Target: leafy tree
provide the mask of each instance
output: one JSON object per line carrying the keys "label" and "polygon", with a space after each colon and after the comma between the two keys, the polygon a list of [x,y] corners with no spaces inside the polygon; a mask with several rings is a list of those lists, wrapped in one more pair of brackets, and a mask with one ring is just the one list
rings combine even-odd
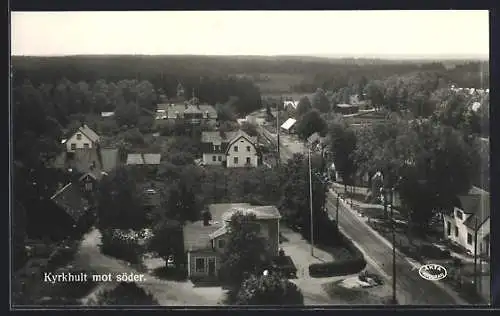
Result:
{"label": "leafy tree", "polygon": [[177,184],[171,187],[169,194],[167,206],[168,217],[182,222],[189,221],[196,221],[199,217],[199,210],[195,196],[193,190],[189,187],[182,180],[177,182]]}
{"label": "leafy tree", "polygon": [[167,262],[168,257],[172,255],[176,258],[175,262],[180,262],[184,255],[182,229],[182,227],[180,222],[162,218],[153,228],[153,236],[149,242],[148,248],[155,252]]}
{"label": "leafy tree", "polygon": [[256,218],[254,214],[247,215],[237,212],[231,216],[228,228],[227,245],[221,257],[221,266],[219,271],[224,282],[228,284],[233,289],[233,293],[237,293],[246,275],[254,273],[261,273],[261,269],[269,260],[267,250],[266,241],[260,235],[260,225],[256,222]]}
{"label": "leafy tree", "polygon": [[312,98],[312,107],[320,112],[325,113],[330,111],[330,103],[323,89],[317,89],[315,93]]}
{"label": "leafy tree", "polygon": [[[280,207],[285,221],[291,226],[295,226],[301,228],[301,232],[306,239],[310,238],[310,200],[309,171],[307,159],[302,154],[295,154],[287,163],[282,172],[284,180],[284,184],[282,190],[282,199]],[[313,215],[316,237],[320,237],[320,222],[325,219],[326,214],[324,210],[326,199],[326,190],[325,186],[317,177],[313,175],[312,191],[313,195],[312,199],[313,205]]]}
{"label": "leafy tree", "polygon": [[252,275],[243,282],[237,296],[236,305],[274,305],[278,306],[299,305],[304,305],[304,298],[298,287],[287,279],[276,273],[270,273],[268,276],[260,275],[258,276]]}
{"label": "leafy tree", "polygon": [[115,117],[117,121],[120,126],[126,125],[129,126],[133,126],[137,125],[140,112],[139,106],[135,103],[131,102],[125,103],[125,100],[121,100],[118,104],[115,111]]}
{"label": "leafy tree", "polygon": [[354,158],[354,152],[356,148],[356,142],[357,140],[355,131],[342,122],[338,121],[333,123],[329,127],[329,132],[330,148],[332,152],[335,165],[341,176],[345,185],[352,184],[352,177],[356,170],[356,166]]}
{"label": "leafy tree", "polygon": [[102,228],[139,229],[145,225],[147,218],[142,205],[142,197],[137,189],[135,181],[126,168],[120,167],[111,172],[108,176],[104,177],[99,184],[97,197],[98,205],[98,225]]}
{"label": "leafy tree", "polygon": [[158,301],[154,297],[152,294],[148,293],[141,287],[140,287],[135,283],[121,282],[114,288],[110,290],[106,290],[99,294],[97,300],[91,305],[101,305],[105,306],[112,305],[130,306],[141,305],[159,305]]}
{"label": "leafy tree", "polygon": [[366,98],[369,99],[374,107],[378,108],[384,105],[385,101],[384,96],[384,90],[385,90],[382,82],[378,80],[374,80],[376,81],[372,81],[368,82],[364,88],[364,93],[366,94]]}
{"label": "leafy tree", "polygon": [[312,110],[312,106],[310,101],[308,97],[306,95],[299,100],[298,106],[297,104],[296,117],[298,118],[302,117],[305,114],[311,110]]}
{"label": "leafy tree", "polygon": [[309,136],[316,132],[323,133],[326,127],[326,123],[317,110],[313,110],[302,116],[302,117],[298,122],[296,128],[297,134],[302,140],[306,140]]}
{"label": "leafy tree", "polygon": [[259,134],[255,125],[252,124],[247,122],[243,122],[243,123],[240,128],[250,136],[254,137],[259,135]]}

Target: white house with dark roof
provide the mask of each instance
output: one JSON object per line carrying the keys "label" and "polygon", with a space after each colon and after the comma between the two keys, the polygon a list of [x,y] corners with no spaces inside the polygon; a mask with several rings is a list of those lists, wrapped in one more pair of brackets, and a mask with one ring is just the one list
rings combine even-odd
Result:
{"label": "white house with dark roof", "polygon": [[88,149],[96,147],[100,140],[100,136],[89,127],[85,124],[78,128],[78,130],[73,133],[68,139],[63,140],[62,143],[65,144],[67,152],[74,152],[78,149]]}
{"label": "white house with dark roof", "polygon": [[202,104],[185,102],[183,103],[166,103],[158,104],[157,107],[155,119],[158,120],[166,120],[171,122],[182,121],[195,125],[203,123],[207,123],[210,125],[215,125],[218,118],[218,114],[214,107],[207,104]]}
{"label": "white house with dark roof", "polygon": [[202,132],[201,140],[203,156],[203,165],[224,165],[229,168],[244,167],[257,167],[259,163],[259,156],[257,148],[257,142],[256,138],[250,136],[242,130],[239,130],[234,132],[208,131]]}
{"label": "white house with dark roof", "polygon": [[458,197],[457,206],[455,206],[452,213],[444,215],[444,237],[466,249],[469,253],[474,254],[476,234],[477,231],[477,254],[488,257],[490,256],[490,193],[476,187],[474,187],[465,195]]}
{"label": "white house with dark roof", "polygon": [[261,235],[267,242],[267,248],[271,256],[278,256],[279,248],[279,221],[281,216],[278,210],[275,206],[256,206],[246,203],[240,203],[236,204],[215,204],[209,205],[209,209],[210,219],[205,218],[204,220],[187,224],[183,227],[184,247],[186,252],[188,265],[188,276],[191,278],[217,278],[220,266],[220,255],[222,254],[227,243],[228,225],[231,218],[234,214],[239,213],[245,215],[252,214],[256,216],[256,221],[259,225]]}

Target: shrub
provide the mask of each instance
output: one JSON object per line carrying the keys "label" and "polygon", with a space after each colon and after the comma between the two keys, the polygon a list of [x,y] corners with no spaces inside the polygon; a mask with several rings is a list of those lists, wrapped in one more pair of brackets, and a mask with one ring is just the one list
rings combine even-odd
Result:
{"label": "shrub", "polygon": [[364,269],[366,266],[366,262],[363,257],[358,257],[351,260],[345,260],[316,264],[310,264],[309,269],[310,276],[315,277],[326,277],[339,276],[357,273]]}
{"label": "shrub", "polygon": [[135,283],[122,282],[113,289],[105,291],[99,294],[96,300],[93,304],[98,305],[159,305],[158,301],[151,294],[146,292],[143,288],[140,287]]}
{"label": "shrub", "polygon": [[119,230],[110,229],[106,229],[102,231],[102,242],[100,246],[102,253],[108,255],[115,257],[115,258],[127,261],[131,263],[139,263],[142,252],[142,248],[139,243],[139,239],[124,234]]}
{"label": "shrub", "polygon": [[333,221],[325,221],[324,224],[326,229],[329,225],[330,236],[328,240],[322,240],[330,245],[341,246],[346,249],[349,254],[336,261],[317,264],[311,264],[309,267],[309,272],[312,277],[327,277],[344,275],[358,273],[366,267],[366,262],[363,255],[358,248],[354,245],[352,241],[339,231],[337,229]]}

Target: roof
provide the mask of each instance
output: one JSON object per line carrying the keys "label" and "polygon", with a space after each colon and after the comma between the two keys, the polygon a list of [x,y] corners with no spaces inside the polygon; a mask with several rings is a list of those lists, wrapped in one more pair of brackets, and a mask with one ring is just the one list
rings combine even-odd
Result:
{"label": "roof", "polygon": [[210,235],[217,230],[222,227],[222,223],[208,226],[204,226],[202,221],[187,223],[183,228],[184,250],[189,251],[207,249],[211,248],[210,241]]}
{"label": "roof", "polygon": [[289,130],[296,122],[296,120],[292,118],[290,118],[286,120],[281,126],[281,128],[286,129],[284,130]]}
{"label": "roof", "polygon": [[352,104],[337,104],[336,107],[343,108],[358,107],[358,105]]}
{"label": "roof", "polygon": [[89,210],[89,205],[88,201],[84,198],[81,191],[79,187],[70,183],[61,189],[54,194],[51,198],[53,202],[67,213],[75,222],[79,220],[81,216],[85,214]]}
{"label": "roof", "polygon": [[[210,146],[205,145],[202,149],[203,153],[216,152],[225,153],[229,145],[241,137],[245,138],[250,142],[255,145],[257,142],[257,138],[249,136],[247,133],[241,130],[236,131],[226,132],[223,133],[219,131],[203,131],[201,137],[201,144],[210,144]],[[220,149],[216,151],[214,150],[212,145],[222,145]]]}
{"label": "roof", "polygon": [[127,156],[127,160],[126,164],[129,165],[156,165],[160,164],[161,158],[161,154],[155,154],[151,153],[147,154],[142,154],[138,153],[140,154],[128,154]]}
{"label": "roof", "polygon": [[490,216],[490,193],[474,186],[467,195],[463,195],[458,197],[460,202],[459,208],[464,211],[464,213],[472,215],[465,220],[464,225],[473,230],[475,230],[476,226],[476,221],[477,219],[478,229]]}
{"label": "roof", "polygon": [[100,152],[101,152],[102,171],[109,172],[116,168],[118,164],[119,158],[119,150],[114,148],[101,148]]}
{"label": "roof", "polygon": [[278,210],[275,206],[253,206],[249,205],[247,206],[237,207],[233,207],[222,215],[222,220],[228,222],[235,213],[240,212],[245,215],[253,214],[259,219],[280,219],[281,216]]}
{"label": "roof", "polygon": [[299,102],[297,101],[293,101],[287,100],[289,101],[284,101],[284,105],[285,107],[288,106],[292,106],[293,108],[297,108]]}
{"label": "roof", "polygon": [[92,141],[94,142],[98,142],[99,140],[99,135],[96,133],[90,128],[89,128],[86,124],[80,127],[79,127],[78,131],[79,131]]}
{"label": "roof", "polygon": [[319,133],[316,132],[314,133],[310,136],[309,137],[307,140],[307,142],[311,144],[316,142],[320,141],[321,137],[320,137]]}
{"label": "roof", "polygon": [[115,112],[101,112],[101,117],[111,117],[115,115]]}
{"label": "roof", "polygon": [[217,119],[218,115],[216,109],[212,106],[208,104],[193,105],[191,104],[186,105],[185,103],[180,104],[168,103],[157,104],[157,114],[165,113],[165,116],[169,118],[176,118],[177,114],[190,113],[204,113],[202,114],[208,113],[208,117],[213,119]]}

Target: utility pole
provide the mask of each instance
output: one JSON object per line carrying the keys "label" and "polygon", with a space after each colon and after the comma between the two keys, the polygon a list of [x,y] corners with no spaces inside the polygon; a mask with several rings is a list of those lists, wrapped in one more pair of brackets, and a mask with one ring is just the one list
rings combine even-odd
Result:
{"label": "utility pole", "polygon": [[392,253],[393,257],[392,268],[393,272],[392,283],[392,292],[393,290],[392,296],[393,304],[397,304],[396,291],[396,250],[395,229],[395,224],[394,217],[393,206],[394,188],[391,188],[391,206],[390,204],[391,212],[392,234],[392,242],[393,246]]}
{"label": "utility pole", "polygon": [[339,193],[337,193],[336,204],[336,220],[337,230],[339,226],[339,202],[340,198]]}
{"label": "utility pole", "polygon": [[312,189],[312,180],[311,159],[311,153],[310,148],[308,148],[308,152],[309,172],[309,188],[310,200],[309,198],[310,204],[310,229],[311,249],[311,256],[313,256],[314,255],[313,250],[314,245],[313,222],[313,203],[312,198],[313,200]]}
{"label": "utility pole", "polygon": [[276,121],[277,139],[277,144],[278,162],[278,166],[281,162],[280,147],[280,133],[279,116],[279,107],[277,107]]}
{"label": "utility pole", "polygon": [[478,231],[478,224],[477,217],[475,217],[475,223],[474,242],[474,285],[477,292],[478,292],[477,283],[478,278],[477,277],[477,256],[478,258],[477,249]]}

